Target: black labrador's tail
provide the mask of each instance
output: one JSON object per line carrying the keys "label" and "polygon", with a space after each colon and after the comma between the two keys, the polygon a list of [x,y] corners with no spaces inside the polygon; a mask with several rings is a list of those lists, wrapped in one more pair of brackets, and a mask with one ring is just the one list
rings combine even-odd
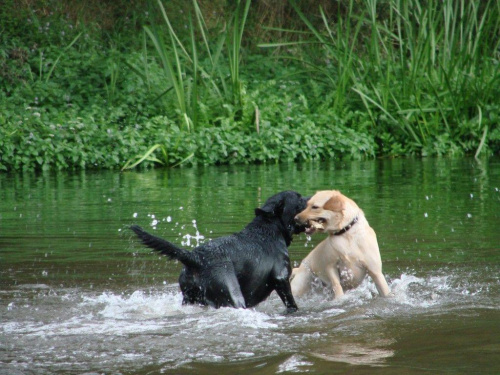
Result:
{"label": "black labrador's tail", "polygon": [[172,259],[178,260],[187,266],[194,267],[200,267],[200,263],[198,257],[194,254],[175,245],[161,238],[152,235],[143,230],[139,225],[133,225],[129,228],[134,231],[141,240],[143,244],[164,255]]}

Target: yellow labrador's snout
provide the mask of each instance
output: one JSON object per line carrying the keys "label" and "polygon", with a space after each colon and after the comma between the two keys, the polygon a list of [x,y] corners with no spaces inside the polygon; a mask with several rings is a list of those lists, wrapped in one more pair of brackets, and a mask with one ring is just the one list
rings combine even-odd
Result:
{"label": "yellow labrador's snout", "polygon": [[305,232],[308,236],[309,235],[313,234],[316,230],[324,230],[324,220],[322,219],[318,219],[310,218],[308,214],[308,213],[304,211],[295,216],[295,220],[297,224],[305,228]]}
{"label": "yellow labrador's snout", "polygon": [[300,213],[295,216],[295,222],[300,225],[303,225],[308,226],[309,224],[309,220],[307,218],[303,218],[301,215],[301,213]]}

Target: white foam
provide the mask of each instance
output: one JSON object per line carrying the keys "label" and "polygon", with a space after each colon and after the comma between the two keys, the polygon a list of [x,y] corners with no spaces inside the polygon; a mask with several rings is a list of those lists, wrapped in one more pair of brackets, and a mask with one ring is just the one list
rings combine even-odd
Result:
{"label": "white foam", "polygon": [[302,356],[298,355],[293,355],[279,365],[278,370],[276,373],[291,372],[301,372],[308,371],[305,369],[301,369],[301,367],[310,366],[314,364],[310,362],[305,360]]}
{"label": "white foam", "polygon": [[[335,299],[330,287],[322,285],[315,285],[312,292],[303,297],[297,299],[299,306],[307,309],[311,312],[320,310],[322,316],[334,317],[361,307],[367,315],[373,314],[387,316],[424,313],[430,308],[436,309],[445,308],[450,304],[457,303],[463,304],[464,300],[459,295],[468,295],[473,296],[481,293],[483,288],[469,284],[454,286],[453,276],[447,274],[443,275],[431,275],[420,277],[410,273],[402,273],[400,277],[390,281],[391,296],[387,298],[380,297],[373,281],[368,277],[355,289],[345,291],[344,295],[340,298]],[[315,320],[313,313],[307,319]]]}
{"label": "white foam", "polygon": [[263,312],[260,312],[254,309],[244,309],[222,308],[216,311],[217,319],[208,319],[207,321],[199,320],[200,328],[214,328],[226,326],[230,327],[235,325],[241,327],[249,328],[257,330],[260,329],[269,329],[278,328],[277,323],[272,321],[276,319]]}
{"label": "white foam", "polygon": [[138,318],[151,319],[164,317],[186,313],[187,309],[182,306],[182,295],[180,292],[170,293],[159,293],[147,294],[142,291],[136,291],[129,295],[108,293],[104,293],[96,297],[86,297],[84,304],[104,305],[99,315],[105,318],[116,319],[125,319]]}
{"label": "white foam", "polygon": [[[303,372],[310,370],[311,355],[330,361],[375,365],[383,364],[386,358],[391,356],[390,344],[382,343],[371,345],[359,344],[354,338],[383,321],[394,319],[405,321],[432,313],[444,313],[476,306],[499,310],[498,296],[499,278],[495,272],[486,282],[478,271],[457,272],[453,269],[444,269],[425,274],[407,270],[388,282],[394,296],[390,298],[380,298],[373,282],[368,276],[358,288],[348,291],[341,299],[334,299],[331,290],[318,288],[306,296],[297,299],[299,312],[289,315],[284,315],[285,307],[275,292],[255,309],[210,308],[183,304],[178,284],[159,285],[158,289],[138,290],[120,293],[115,291],[99,292],[78,289],[47,291],[44,283],[30,289],[20,286],[4,300],[0,333],[16,351],[26,364],[34,358],[48,358],[55,366],[63,370],[68,359],[85,367],[91,362],[97,369],[102,363],[101,355],[105,355],[110,368],[129,362],[131,366],[144,367],[153,361],[166,364],[165,369],[171,370],[186,363],[197,361],[210,362],[231,361],[288,354],[275,370],[280,373]],[[337,337],[353,337],[353,342],[342,342],[330,347],[323,346],[322,342],[330,343]],[[304,349],[309,350],[308,354],[302,354]]]}

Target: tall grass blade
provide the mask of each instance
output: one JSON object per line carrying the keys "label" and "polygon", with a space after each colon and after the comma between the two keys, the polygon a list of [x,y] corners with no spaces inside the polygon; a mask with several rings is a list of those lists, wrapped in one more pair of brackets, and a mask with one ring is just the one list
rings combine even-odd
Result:
{"label": "tall grass blade", "polygon": [[70,43],[67,47],[64,48],[63,52],[61,52],[54,63],[49,71],[45,80],[47,82],[49,81],[51,77],[53,72],[62,56],[64,56],[67,50],[68,50],[73,46],[83,33],[84,32],[80,32]]}
{"label": "tall grass blade", "polygon": [[235,104],[241,107],[242,103],[241,90],[242,90],[239,71],[240,61],[240,53],[243,34],[251,2],[251,0],[245,0],[244,8],[241,10],[242,3],[239,0],[231,23],[232,29],[232,35],[228,42],[228,54],[230,69],[234,104]]}
{"label": "tall grass blade", "polygon": [[[485,143],[488,131],[488,126],[485,126],[483,132],[480,143],[477,149],[475,154],[475,158],[477,159]],[[478,106],[479,116],[478,120],[479,126],[480,128],[482,124],[482,111],[480,106]]]}
{"label": "tall grass blade", "polygon": [[[202,37],[207,53],[208,56],[211,62],[212,66],[214,65],[214,60],[213,60],[211,51],[206,31],[207,27],[206,23],[203,16],[198,4],[196,0],[193,0],[193,5],[195,13],[195,17],[198,24],[198,27],[201,33]],[[194,41],[194,39],[192,36],[192,41]]]}
{"label": "tall grass blade", "polygon": [[[169,35],[171,39],[173,50],[174,60],[171,59],[165,47],[165,44],[161,42],[159,37],[149,27],[145,26],[144,29],[150,38],[160,58],[165,73],[171,83],[174,90],[179,111],[180,111],[181,118],[184,122],[186,111],[186,100],[182,73],[179,58],[172,35]],[[190,130],[189,122],[185,124],[188,125],[188,130]]]}
{"label": "tall grass blade", "polygon": [[141,163],[146,160],[155,162],[160,164],[164,164],[162,161],[154,157],[150,157],[151,154],[155,151],[160,148],[163,151],[164,155],[168,155],[167,154],[164,148],[161,144],[156,144],[150,148],[144,155],[135,157],[128,160],[121,170],[131,169],[135,167]]}
{"label": "tall grass blade", "polygon": [[193,24],[191,16],[189,18],[190,33],[191,41],[192,56],[193,64],[193,85],[191,99],[191,118],[193,124],[197,124],[197,115],[198,93],[198,73],[199,69],[198,62],[198,57]]}
{"label": "tall grass blade", "polygon": [[172,168],[174,168],[182,164],[183,164],[194,156],[194,153],[192,153],[185,158],[177,163],[173,165],[172,164]]}
{"label": "tall grass blade", "polygon": [[[353,88],[352,90],[359,94],[365,101],[365,103],[369,102],[379,109],[396,125],[401,126],[401,124],[389,111],[376,101],[364,93],[358,88]],[[418,145],[422,145],[421,141],[412,128],[405,121],[402,130],[411,136]],[[368,111],[368,106],[367,109]]]}

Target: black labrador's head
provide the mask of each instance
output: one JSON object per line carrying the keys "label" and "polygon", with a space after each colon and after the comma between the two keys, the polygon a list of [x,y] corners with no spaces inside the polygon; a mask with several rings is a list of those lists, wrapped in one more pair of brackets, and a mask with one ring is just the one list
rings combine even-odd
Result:
{"label": "black labrador's head", "polygon": [[294,191],[284,191],[270,197],[262,207],[256,209],[255,212],[256,216],[263,216],[270,219],[277,219],[283,226],[285,228],[290,239],[293,234],[297,234],[305,231],[305,226],[296,222],[295,220],[295,216],[306,208],[309,197],[303,197],[298,193]]}

